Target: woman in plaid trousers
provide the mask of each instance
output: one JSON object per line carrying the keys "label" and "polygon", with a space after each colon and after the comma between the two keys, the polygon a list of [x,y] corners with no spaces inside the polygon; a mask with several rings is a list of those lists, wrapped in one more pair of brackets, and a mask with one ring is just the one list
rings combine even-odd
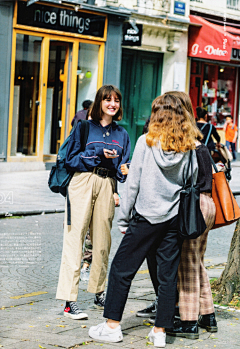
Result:
{"label": "woman in plaid trousers", "polygon": [[[200,206],[207,228],[203,234],[196,239],[183,241],[181,258],[178,270],[179,309],[181,322],[177,323],[174,328],[166,333],[178,336],[195,339],[199,338],[198,331],[198,325],[204,328],[209,332],[218,332],[217,324],[215,317],[214,309],[210,284],[206,269],[204,265],[204,254],[206,250],[208,233],[214,224],[216,212],[216,208],[211,196],[212,188],[212,168],[211,161],[208,149],[205,145],[198,142],[196,150],[199,168],[198,177],[198,183],[200,187]],[[193,122],[195,122],[193,110],[190,98],[184,92],[173,92],[181,101],[192,117]]]}

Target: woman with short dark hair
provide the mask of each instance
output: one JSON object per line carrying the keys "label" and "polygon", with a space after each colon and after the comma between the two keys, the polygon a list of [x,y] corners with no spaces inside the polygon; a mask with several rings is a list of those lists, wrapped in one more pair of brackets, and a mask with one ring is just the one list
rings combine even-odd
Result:
{"label": "woman with short dark hair", "polygon": [[67,225],[67,212],[65,215],[63,253],[56,299],[66,300],[64,315],[73,319],[87,318],[87,314],[81,312],[76,303],[78,292],[83,243],[89,226],[93,248],[92,264],[88,286],[88,292],[95,293],[94,305],[99,308],[103,308],[105,299],[105,285],[111,242],[111,230],[115,206],[113,196],[116,179],[123,183],[127,178],[121,173],[121,165],[128,162],[130,153],[130,141],[127,131],[112,120],[122,120],[122,97],[120,92],[115,86],[105,85],[98,90],[91,111],[91,120],[88,120],[89,126],[89,133],[85,149],[81,152],[81,123],[78,123],[71,136],[68,146],[66,157],[66,166],[68,170],[75,172],[70,182],[68,189],[71,207],[71,225]]}

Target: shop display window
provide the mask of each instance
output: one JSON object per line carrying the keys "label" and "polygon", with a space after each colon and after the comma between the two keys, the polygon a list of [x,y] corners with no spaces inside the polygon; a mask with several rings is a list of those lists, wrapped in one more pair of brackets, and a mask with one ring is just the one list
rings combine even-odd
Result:
{"label": "shop display window", "polygon": [[14,89],[13,106],[12,125],[11,148],[11,156],[19,156],[36,155],[37,129],[37,124],[39,100],[39,83],[40,59],[42,38],[38,37],[20,34],[17,34],[16,41],[15,75],[14,80]]}
{"label": "shop display window", "polygon": [[76,108],[76,112],[82,109],[82,104],[84,100],[94,100],[97,89],[98,73],[98,61],[99,45],[89,44],[83,43],[79,43],[78,67],[77,72],[77,89]]}
{"label": "shop display window", "polygon": [[193,61],[191,66],[190,89],[190,96],[192,100],[194,109],[195,111],[197,106],[201,106],[208,111],[209,121],[220,127],[224,124],[226,116],[230,115],[234,116],[235,96],[236,74],[237,72],[235,67],[217,65],[204,63],[197,61]]}
{"label": "shop display window", "polygon": [[223,124],[227,115],[233,115],[234,109],[235,84],[236,68],[232,67],[209,65],[204,64],[204,69],[203,81],[202,90],[202,102],[203,106],[208,112],[211,119],[212,123],[219,125]]}

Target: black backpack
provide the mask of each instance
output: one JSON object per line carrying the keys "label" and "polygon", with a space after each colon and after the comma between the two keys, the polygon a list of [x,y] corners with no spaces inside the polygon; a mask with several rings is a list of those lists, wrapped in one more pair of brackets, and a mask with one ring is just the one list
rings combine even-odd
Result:
{"label": "black backpack", "polygon": [[48,185],[51,191],[55,193],[59,193],[66,197],[67,193],[67,187],[70,181],[73,176],[74,172],[68,171],[65,166],[65,162],[67,149],[70,138],[73,131],[76,127],[79,121],[81,124],[80,137],[81,147],[80,151],[85,150],[86,144],[88,138],[89,130],[89,125],[88,121],[84,120],[79,120],[74,126],[71,131],[69,135],[61,146],[58,152],[57,157],[56,164],[52,168],[49,176]]}

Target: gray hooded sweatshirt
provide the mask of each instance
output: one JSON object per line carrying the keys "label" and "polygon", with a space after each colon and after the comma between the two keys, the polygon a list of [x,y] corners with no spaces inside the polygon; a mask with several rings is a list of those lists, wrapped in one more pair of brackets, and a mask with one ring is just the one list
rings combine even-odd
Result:
{"label": "gray hooded sweatshirt", "polygon": [[[121,232],[125,232],[129,224],[132,210],[134,206],[137,212],[152,224],[164,222],[172,218],[178,214],[179,201],[180,195],[187,172],[190,152],[181,153],[162,151],[160,141],[158,146],[150,147],[146,144],[146,135],[142,135],[137,142],[132,159],[120,207],[120,211],[118,217],[118,226]],[[193,151],[193,170],[194,184],[196,184],[198,172],[198,165],[195,151]],[[191,176],[191,171],[189,171],[188,178]]]}

